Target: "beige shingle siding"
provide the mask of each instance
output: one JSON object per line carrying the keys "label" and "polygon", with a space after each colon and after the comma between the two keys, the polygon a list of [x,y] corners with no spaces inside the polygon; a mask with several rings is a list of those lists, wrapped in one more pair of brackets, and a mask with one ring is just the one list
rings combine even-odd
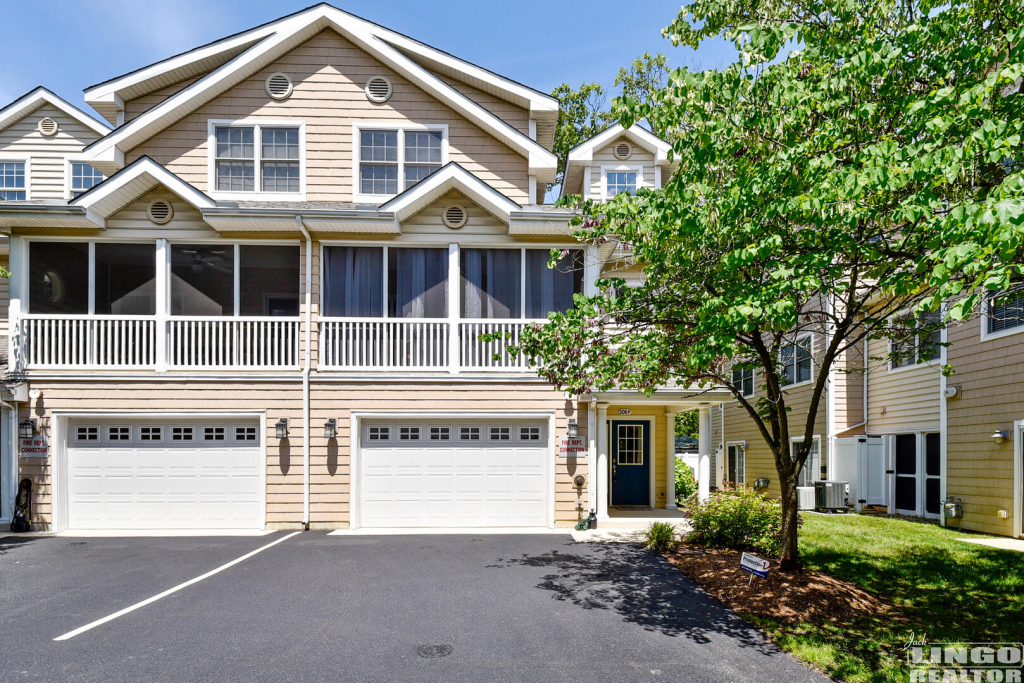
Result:
{"label": "beige shingle siding", "polygon": [[524,134],[529,136],[529,112],[525,109],[466,84],[431,70],[432,74],[443,81],[454,89],[467,97]]}
{"label": "beige shingle siding", "polygon": [[[301,120],[306,121],[307,165],[307,199],[315,201],[352,201],[353,152],[352,123],[357,121],[408,122],[419,124],[446,124],[449,128],[449,160],[456,162],[513,200],[524,205],[529,197],[528,160],[345,40],[329,29],[315,36],[272,65],[172,125],[126,154],[126,164],[146,154],[202,191],[208,190],[208,119]],[[363,89],[367,78],[382,74],[392,81],[394,94],[385,104],[375,104],[367,100]],[[293,79],[294,93],[286,100],[276,103],[265,93],[265,80],[271,73],[281,71]]]}
{"label": "beige shingle siding", "polygon": [[[980,341],[980,320],[974,320],[966,324],[949,326],[947,360],[955,372],[948,380],[948,385],[960,387],[960,394],[947,402],[947,495],[962,498],[964,507],[963,528],[1010,536],[1014,529],[1014,518],[1022,513],[1014,503],[1014,437],[997,446],[991,436],[996,429],[1006,430],[1013,436],[1014,421],[1024,420],[1024,395],[1021,391],[1024,377],[1024,332],[986,341]],[[999,519],[998,509],[1010,510],[1009,519]]]}
{"label": "beige shingle siding", "polygon": [[160,103],[195,82],[198,77],[185,80],[129,101],[126,101],[124,105],[124,122],[127,123],[154,106]]}
{"label": "beige shingle siding", "polygon": [[[65,199],[66,157],[77,154],[100,137],[97,133],[79,121],[53,106],[45,104],[0,132],[0,156],[23,156],[30,157],[28,186],[31,199]],[[55,135],[48,137],[41,134],[38,129],[39,120],[49,117],[57,122],[59,128]]]}
{"label": "beige shingle siding", "polygon": [[869,400],[867,434],[880,435],[940,430],[940,365],[938,361],[890,371],[887,361],[881,360],[888,352],[888,342],[884,340],[872,340],[869,345],[868,378],[868,392]]}

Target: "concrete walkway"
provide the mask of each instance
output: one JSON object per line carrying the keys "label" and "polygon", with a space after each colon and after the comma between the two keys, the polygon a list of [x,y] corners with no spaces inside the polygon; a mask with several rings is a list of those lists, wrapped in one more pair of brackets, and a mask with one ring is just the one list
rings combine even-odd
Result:
{"label": "concrete walkway", "polygon": [[986,546],[994,548],[1019,552],[1024,552],[1024,539],[1002,538],[995,539],[991,538],[962,538],[956,539],[968,543]]}
{"label": "concrete walkway", "polygon": [[599,542],[604,543],[636,543],[643,542],[646,529],[654,522],[668,522],[674,525],[678,534],[686,533],[690,528],[688,520],[680,510],[651,509],[649,510],[610,510],[610,519],[598,521],[598,529],[580,531],[572,530],[571,535],[576,542],[585,543]]}

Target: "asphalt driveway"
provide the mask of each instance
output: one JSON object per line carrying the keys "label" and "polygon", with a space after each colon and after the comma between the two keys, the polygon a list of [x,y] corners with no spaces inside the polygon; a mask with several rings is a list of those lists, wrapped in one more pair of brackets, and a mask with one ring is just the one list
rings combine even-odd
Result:
{"label": "asphalt driveway", "polygon": [[[562,535],[412,536],[330,536],[322,532],[237,538],[0,538],[0,680],[91,681],[557,681],[817,682],[827,681],[766,642],[759,633],[703,593],[662,558],[632,546],[577,544]],[[177,592],[62,641],[55,639],[206,573],[282,538],[281,542]]]}

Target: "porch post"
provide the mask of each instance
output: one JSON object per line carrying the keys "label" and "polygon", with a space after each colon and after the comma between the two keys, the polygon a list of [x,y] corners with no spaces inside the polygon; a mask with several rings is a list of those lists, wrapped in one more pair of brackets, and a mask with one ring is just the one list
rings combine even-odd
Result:
{"label": "porch post", "polygon": [[448,316],[447,321],[449,326],[448,335],[448,367],[450,374],[458,374],[460,370],[461,358],[461,347],[460,326],[459,322],[461,318],[461,285],[459,244],[450,242],[449,247],[448,287]]}
{"label": "porch post", "polygon": [[167,240],[161,238],[156,240],[156,264],[155,299],[156,303],[155,312],[155,371],[160,372],[167,372],[169,362],[168,337],[170,291],[170,270],[171,266],[170,253]]}
{"label": "porch post", "polygon": [[597,406],[596,401],[591,400],[587,407],[587,426],[588,448],[587,454],[588,474],[588,510],[596,511],[598,506],[597,483],[600,477],[597,466],[598,440],[598,421],[596,411]]}
{"label": "porch post", "polygon": [[698,489],[700,502],[708,501],[710,495],[711,464],[710,462],[711,436],[710,409],[705,403],[698,408],[699,416],[698,443],[699,461]]}
{"label": "porch post", "polygon": [[666,450],[666,509],[676,509],[675,470],[676,461],[675,452],[675,444],[676,412],[666,411],[666,441],[667,445]]}
{"label": "porch post", "polygon": [[598,455],[595,475],[597,479],[597,514],[599,519],[608,519],[609,485],[608,447],[607,428],[607,404],[599,404],[597,406],[597,445]]}

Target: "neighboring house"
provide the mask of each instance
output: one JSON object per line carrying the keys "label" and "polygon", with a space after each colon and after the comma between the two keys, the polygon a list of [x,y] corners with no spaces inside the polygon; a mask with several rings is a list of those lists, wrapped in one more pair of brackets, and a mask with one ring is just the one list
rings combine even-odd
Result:
{"label": "neighboring house", "polygon": [[[17,480],[25,476],[35,483],[34,524],[48,529],[386,527],[549,527],[575,524],[579,508],[609,515],[609,504],[674,507],[674,419],[677,412],[700,408],[703,454],[710,448],[710,409],[727,395],[669,387],[649,398],[630,391],[598,393],[584,400],[555,391],[498,342],[480,342],[482,332],[520,333],[526,325],[571,306],[574,292],[593,292],[601,270],[636,270],[625,247],[600,250],[573,241],[569,212],[543,204],[543,187],[554,179],[553,138],[559,103],[551,97],[389,30],[322,4],[90,87],[85,100],[115,128],[111,129],[40,88],[0,111],[0,226],[10,237],[10,360],[2,428],[2,518],[8,520]],[[667,144],[642,129],[613,127],[570,154],[566,178],[592,197],[657,186],[671,173]],[[558,446],[574,429],[587,440],[585,453],[562,458]],[[551,248],[569,250],[559,269],[546,268]],[[23,451],[17,431],[47,444]]]}

